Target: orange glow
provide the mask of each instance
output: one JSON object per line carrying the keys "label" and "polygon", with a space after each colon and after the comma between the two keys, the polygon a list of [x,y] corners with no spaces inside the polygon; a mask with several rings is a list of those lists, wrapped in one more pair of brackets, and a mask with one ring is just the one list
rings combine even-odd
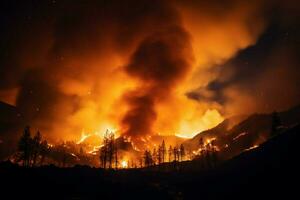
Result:
{"label": "orange glow", "polygon": [[121,162],[121,167],[124,168],[128,168],[128,162],[129,161],[123,160]]}
{"label": "orange glow", "polygon": [[[54,87],[61,96],[67,96],[53,103],[51,116],[60,116],[52,121],[38,121],[31,126],[46,127],[43,131],[50,141],[65,140],[75,140],[79,144],[91,137],[97,132],[101,135],[108,129],[121,134],[125,131],[122,125],[122,118],[129,108],[123,97],[129,91],[148,88],[152,85],[153,80],[144,82],[138,78],[132,76],[126,71],[126,67],[129,63],[133,54],[148,36],[156,32],[157,23],[156,18],[152,19],[150,15],[145,25],[145,29],[141,25],[141,30],[133,31],[128,38],[115,37],[120,34],[114,31],[123,29],[123,23],[109,26],[103,35],[94,38],[90,38],[89,43],[71,32],[70,38],[79,46],[75,48],[62,40],[53,40],[54,44],[50,44],[58,48],[59,54],[53,56],[62,58],[57,64],[55,60],[46,60],[42,63],[47,63],[47,69],[57,65],[52,73],[56,77],[48,81],[48,77],[42,77]],[[212,128],[224,120],[224,116],[219,112],[223,107],[215,102],[202,102],[189,99],[185,94],[199,87],[205,87],[211,81],[219,76],[210,70],[214,65],[221,64],[232,57],[240,50],[254,44],[257,38],[264,28],[264,21],[256,19],[255,5],[245,3],[237,4],[228,13],[221,9],[218,16],[213,16],[211,10],[200,3],[181,3],[176,0],[170,9],[176,8],[174,11],[182,21],[166,19],[158,29],[164,29],[165,25],[169,26],[174,24],[186,31],[189,37],[182,44],[190,43],[171,52],[169,58],[181,56],[188,60],[186,69],[181,71],[171,82],[167,84],[168,93],[164,94],[162,98],[156,101],[153,109],[155,113],[154,122],[150,124],[153,134],[168,135],[175,135],[186,138],[190,138],[203,131]],[[97,23],[91,30],[83,30],[86,35],[99,32]],[[79,133],[83,128],[87,132],[83,134]],[[169,34],[162,38],[167,41]],[[211,97],[213,95],[208,92],[207,96]],[[16,96],[13,94],[4,96]],[[130,138],[131,142],[136,138]],[[154,52],[153,58],[157,57]],[[142,140],[147,141],[144,137]],[[48,47],[52,50],[52,46]]]}
{"label": "orange glow", "polygon": [[201,155],[203,151],[214,149],[216,151],[220,151],[220,148],[219,150],[218,146],[213,145],[213,143],[211,143],[217,139],[214,137],[212,138],[206,139],[204,142],[204,146],[201,147],[196,150],[195,150],[191,152],[195,155]]}
{"label": "orange glow", "polygon": [[[94,137],[102,138],[107,129],[119,134],[115,137],[123,136],[128,128],[124,124],[124,116],[134,117],[134,111],[138,110],[137,119],[130,121],[141,125],[133,135],[127,134],[129,141],[134,142],[134,149],[139,150],[139,144],[134,139],[150,144],[148,135],[175,136],[190,138],[203,131],[212,128],[222,122],[229,111],[215,97],[213,91],[203,91],[209,102],[201,99],[192,99],[187,94],[207,87],[213,80],[225,81],[232,72],[224,75],[215,69],[233,57],[241,50],[253,45],[265,27],[264,13],[260,9],[265,6],[260,2],[237,1],[229,2],[228,9],[215,1],[156,1],[151,3],[141,2],[146,12],[137,13],[141,1],[132,6],[119,6],[116,2],[100,3],[90,3],[85,6],[75,6],[70,9],[70,15],[74,17],[74,22],[65,27],[60,25],[67,21],[69,15],[60,14],[60,10],[54,13],[45,27],[35,22],[29,30],[36,30],[36,35],[31,33],[21,34],[20,41],[16,43],[16,53],[12,53],[14,62],[5,65],[19,66],[8,73],[14,75],[8,89],[0,90],[0,100],[23,107],[30,125],[39,129],[50,142],[67,141],[75,141],[78,145]],[[138,106],[129,104],[123,97],[132,92],[143,97],[146,90],[148,105],[144,101]],[[239,96],[242,102],[234,105],[239,110],[244,107],[246,101],[255,102],[246,95],[241,95],[234,87],[231,91],[225,91],[225,97]],[[145,123],[140,115],[150,113]],[[236,113],[230,105],[230,114]],[[159,44],[165,47],[155,48]],[[33,85],[37,86],[34,91],[32,90]],[[235,101],[225,101],[229,104]]]}
{"label": "orange glow", "polygon": [[244,151],[248,151],[256,148],[260,146],[258,145],[254,145],[249,148],[244,150]]}
{"label": "orange glow", "polygon": [[247,132],[243,132],[241,133],[237,136],[232,139],[235,140],[236,140],[241,137],[247,134]]}
{"label": "orange glow", "polygon": [[213,143],[211,142],[217,139],[215,138],[209,138],[211,139],[207,139],[205,142],[205,146],[206,145]]}
{"label": "orange glow", "polygon": [[86,140],[90,135],[90,134],[83,133],[85,132],[83,130],[80,140],[75,144],[80,144]]}
{"label": "orange glow", "polygon": [[93,149],[92,150],[87,152],[88,154],[97,155],[97,153],[99,150],[103,145],[98,145],[100,146],[93,146]]}

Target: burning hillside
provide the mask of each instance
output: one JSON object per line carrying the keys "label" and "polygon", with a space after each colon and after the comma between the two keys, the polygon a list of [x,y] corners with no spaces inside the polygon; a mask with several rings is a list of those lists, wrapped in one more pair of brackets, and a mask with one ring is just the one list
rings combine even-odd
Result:
{"label": "burning hillside", "polygon": [[[207,97],[214,99],[215,94],[205,89],[218,76],[215,66],[220,65],[235,55],[239,51],[253,44],[264,29],[264,21],[260,13],[263,7],[260,3],[244,3],[232,1],[228,10],[220,9],[220,5],[215,2],[206,3],[157,0],[151,2],[131,0],[125,3],[119,0],[108,2],[103,1],[75,2],[69,7],[69,1],[61,0],[50,5],[38,3],[30,9],[34,17],[30,17],[31,23],[21,20],[11,21],[16,26],[10,26],[16,38],[8,37],[13,45],[8,50],[9,56],[1,60],[1,78],[0,99],[16,106],[21,111],[24,123],[38,128],[51,140],[73,140],[81,135],[80,131],[104,133],[106,129],[116,129],[123,135],[138,143],[149,136],[160,135],[179,135],[192,138],[198,132],[212,128],[222,121],[226,115],[225,106],[216,101],[206,102]],[[216,18],[211,12],[215,9],[219,11]],[[2,38],[13,35],[5,32]],[[14,29],[18,27],[25,27],[21,31]],[[239,35],[234,41],[231,35]]]}
{"label": "burning hillside", "polygon": [[[132,0],[0,0],[0,172],[5,184],[1,189],[11,188],[10,196],[16,194],[42,197],[50,194],[61,193],[66,195],[54,196],[69,199],[215,199],[227,199],[228,194],[244,197],[266,192],[264,185],[272,185],[274,191],[280,191],[283,184],[290,180],[279,181],[278,177],[287,175],[280,169],[289,170],[291,177],[297,170],[290,170],[295,162],[296,134],[300,128],[300,59],[299,55],[300,17],[300,1],[294,0]],[[247,194],[237,195],[247,187]],[[287,148],[292,141],[292,150]]]}
{"label": "burning hillside", "polygon": [[[298,34],[298,12],[293,12],[294,3],[288,6],[277,1],[251,1],[227,0],[223,3],[216,1],[186,1],[148,0],[77,1],[62,0],[57,1],[26,3],[4,2],[2,7],[4,15],[0,22],[3,29],[0,33],[1,56],[0,61],[0,100],[10,104],[0,104],[0,150],[13,146],[12,152],[17,150],[17,141],[24,127],[28,125],[32,128],[34,133],[39,131],[47,141],[60,149],[77,147],[68,153],[76,157],[81,148],[84,153],[97,156],[105,144],[106,129],[114,133],[114,140],[124,143],[130,154],[135,155],[139,151],[139,157],[146,157],[144,150],[153,157],[157,157],[156,153],[163,143],[177,155],[182,144],[191,155],[193,151],[201,152],[200,137],[204,142],[205,149],[209,149],[205,143],[215,138],[212,146],[216,149],[237,153],[265,141],[270,123],[267,116],[253,115],[243,123],[236,123],[232,120],[225,120],[228,116],[249,115],[256,112],[269,113],[275,110],[283,110],[300,102],[299,83]],[[289,23],[286,23],[285,13],[289,13]],[[0,153],[1,157],[7,157],[6,153]]]}
{"label": "burning hillside", "polygon": [[218,150],[220,159],[226,160],[235,156],[239,154],[244,151],[250,150],[257,147],[261,144],[266,141],[271,137],[270,132],[272,132],[272,124],[274,120],[274,115],[278,117],[278,119],[281,123],[278,127],[279,131],[283,131],[300,123],[300,107],[296,106],[288,110],[279,113],[261,114],[254,114],[247,117],[236,117],[230,118],[225,120],[217,126],[209,130],[202,132],[198,134],[194,137],[183,142],[183,145],[189,149],[194,152],[199,152],[208,143],[209,143],[211,140]]}

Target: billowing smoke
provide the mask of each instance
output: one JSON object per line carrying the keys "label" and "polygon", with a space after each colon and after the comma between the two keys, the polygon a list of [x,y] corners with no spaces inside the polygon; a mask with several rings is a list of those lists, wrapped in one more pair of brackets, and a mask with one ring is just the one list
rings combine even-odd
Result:
{"label": "billowing smoke", "polygon": [[[300,103],[300,93],[296,88],[299,83],[300,78],[299,67],[299,60],[296,55],[300,47],[298,42],[299,28],[299,2],[291,0],[284,3],[279,1],[260,1],[255,4],[244,2],[232,4],[233,8],[239,5],[241,8],[230,10],[240,16],[238,20],[230,19],[229,24],[235,24],[233,29],[223,29],[223,34],[221,37],[235,38],[223,52],[230,56],[219,63],[218,59],[214,66],[200,71],[208,78],[199,78],[202,82],[191,92],[187,93],[188,97],[199,102],[210,104],[213,102],[220,106],[219,109],[224,115],[241,115],[257,112],[271,112],[275,110],[285,110]],[[235,48],[230,48],[230,45],[236,45],[239,51]],[[196,79],[203,76],[195,75]],[[231,54],[228,50],[233,49]],[[227,20],[221,20],[223,23]],[[240,26],[234,23],[240,23]],[[245,45],[250,47],[245,48]],[[237,55],[232,56],[232,53]],[[243,12],[246,10],[250,12]],[[227,45],[220,45],[224,47]]]}
{"label": "billowing smoke", "polygon": [[155,104],[170,96],[174,87],[185,77],[191,66],[192,57],[191,56],[191,49],[188,35],[182,27],[176,26],[171,26],[152,34],[145,38],[137,48],[130,59],[130,63],[125,68],[126,72],[133,77],[138,79],[139,85],[135,90],[125,94],[125,98],[129,105],[129,108],[122,121],[125,126],[125,135],[134,136],[143,136],[154,133],[153,126],[157,116]]}
{"label": "billowing smoke", "polygon": [[[276,1],[242,1],[237,0],[217,1],[185,1],[149,0],[73,1],[69,0],[53,1],[35,1],[31,3],[12,0],[1,1],[0,62],[0,100],[16,105],[21,112],[25,123],[37,128],[50,139],[77,139],[83,131],[104,133],[106,129],[118,130],[125,135],[135,137],[158,133],[163,134],[179,134],[191,136],[205,129],[211,128],[224,119],[220,113],[227,115],[240,112],[245,107],[252,109],[243,112],[254,112],[262,106],[248,106],[248,101],[265,102],[263,98],[255,98],[254,86],[263,88],[264,94],[276,98],[277,92],[266,87],[265,78],[274,76],[273,74],[285,74],[285,84],[288,89],[289,100],[284,101],[285,106],[296,103],[291,99],[296,96],[298,89],[292,86],[300,79],[296,76],[298,70],[295,64],[288,68],[270,67],[251,80],[251,84],[246,84],[238,78],[257,70],[256,63],[246,69],[239,64],[230,62],[242,51],[254,45],[268,27],[270,11],[264,8],[281,8],[281,3]],[[292,53],[285,54],[281,67],[298,58]],[[293,27],[297,21],[288,20],[283,17],[275,22],[281,25],[290,22],[289,27]],[[278,101],[268,107],[281,107],[283,101]],[[296,52],[290,47],[291,41],[283,52]],[[266,63],[271,63],[273,52]],[[297,7],[288,5],[285,10]],[[288,11],[281,16],[293,13]],[[240,91],[249,91],[246,95]],[[259,63],[260,57],[255,57]]]}
{"label": "billowing smoke", "polygon": [[[74,139],[74,135],[80,136],[81,131],[92,132],[96,131],[103,132],[107,129],[118,129],[121,117],[125,111],[125,103],[122,99],[123,94],[136,84],[128,74],[124,68],[129,57],[140,46],[142,41],[147,45],[146,38],[156,37],[155,34],[169,26],[176,26],[180,21],[177,11],[166,1],[142,1],[134,0],[125,2],[121,1],[64,1],[52,1],[34,4],[35,5],[17,4],[24,13],[15,13],[19,10],[13,7],[15,2],[7,2],[5,9],[11,9],[7,26],[12,27],[12,32],[3,32],[3,44],[5,52],[2,56],[1,79],[1,96],[12,104],[16,104],[22,112],[24,120],[33,127],[37,127],[49,137],[54,138]],[[25,16],[19,20],[18,15]]]}

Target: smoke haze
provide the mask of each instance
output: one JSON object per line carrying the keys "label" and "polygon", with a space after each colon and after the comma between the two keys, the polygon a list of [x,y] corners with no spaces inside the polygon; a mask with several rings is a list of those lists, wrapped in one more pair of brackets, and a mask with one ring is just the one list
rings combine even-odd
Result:
{"label": "smoke haze", "polygon": [[[135,138],[156,134],[160,134],[192,136],[200,131],[213,127],[229,115],[284,109],[299,103],[299,60],[296,54],[298,46],[295,42],[299,30],[297,20],[297,2],[292,1],[285,7],[278,1],[254,1],[248,2],[235,0],[219,1],[197,1],[131,0],[126,2],[117,0],[107,1],[35,1],[31,3],[8,1],[1,2],[1,25],[3,29],[0,33],[1,56],[0,61],[0,100],[17,106],[25,122],[39,129],[52,140],[78,138],[82,131],[104,133],[106,129],[117,130],[121,134]],[[259,55],[254,55],[251,50],[257,47],[262,49]],[[265,42],[265,38],[272,38],[271,42]],[[284,35],[288,40],[281,40]]]}

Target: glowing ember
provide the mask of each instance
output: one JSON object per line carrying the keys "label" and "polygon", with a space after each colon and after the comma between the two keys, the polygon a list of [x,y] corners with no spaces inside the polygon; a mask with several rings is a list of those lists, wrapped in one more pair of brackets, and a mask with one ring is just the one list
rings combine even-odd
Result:
{"label": "glowing ember", "polygon": [[55,145],[48,143],[48,147],[53,147]]}
{"label": "glowing ember", "polygon": [[73,153],[70,154],[74,157],[78,157]]}
{"label": "glowing ember", "polygon": [[251,146],[250,148],[244,150],[244,151],[248,151],[256,148],[260,146],[258,145],[253,145],[255,146]]}
{"label": "glowing ember", "polygon": [[214,138],[210,138],[206,140],[205,145],[211,144],[212,142],[216,140],[215,136]]}
{"label": "glowing ember", "polygon": [[243,132],[241,133],[237,136],[232,139],[235,140],[236,140],[241,137],[247,134],[247,132]]}
{"label": "glowing ember", "polygon": [[217,139],[215,138],[208,138],[210,139],[206,139],[206,140],[203,146],[202,146],[196,150],[195,150],[191,152],[195,155],[201,155],[204,151],[211,150],[215,151],[219,151],[221,150],[217,147],[219,146],[217,146],[212,143]]}

